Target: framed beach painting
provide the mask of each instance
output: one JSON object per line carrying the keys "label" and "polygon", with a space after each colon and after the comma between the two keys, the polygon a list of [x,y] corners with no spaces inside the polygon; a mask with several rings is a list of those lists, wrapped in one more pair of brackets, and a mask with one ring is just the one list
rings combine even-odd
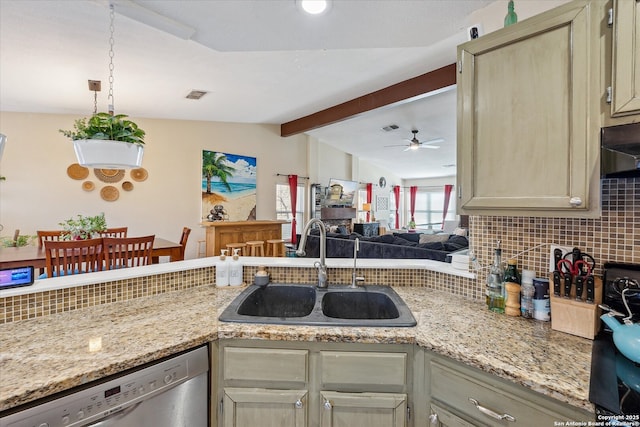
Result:
{"label": "framed beach painting", "polygon": [[202,220],[211,220],[243,221],[256,219],[256,158],[252,157],[213,151],[202,150],[202,178],[201,182],[202,198]]}

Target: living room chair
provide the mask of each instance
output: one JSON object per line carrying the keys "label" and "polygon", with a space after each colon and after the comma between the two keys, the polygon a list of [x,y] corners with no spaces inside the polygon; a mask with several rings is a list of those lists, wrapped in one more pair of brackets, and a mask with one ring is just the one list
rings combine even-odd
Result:
{"label": "living room chair", "polygon": [[103,239],[104,243],[104,259],[105,269],[108,270],[132,267],[142,266],[151,264],[151,252],[155,235],[148,236],[119,238],[106,237]]}
{"label": "living room chair", "polygon": [[101,271],[103,268],[103,238],[95,239],[58,241],[54,240],[44,241],[45,257],[45,266],[46,272],[39,278],[55,277]]}

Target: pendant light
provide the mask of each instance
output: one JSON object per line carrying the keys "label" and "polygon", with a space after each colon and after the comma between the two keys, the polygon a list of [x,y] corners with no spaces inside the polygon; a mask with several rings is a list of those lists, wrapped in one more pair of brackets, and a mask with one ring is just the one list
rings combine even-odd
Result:
{"label": "pendant light", "polygon": [[72,139],[78,163],[82,166],[105,169],[118,169],[139,168],[142,163],[144,138],[145,132],[133,122],[127,119],[126,115],[116,115],[114,105],[114,78],[113,74],[114,68],[113,60],[114,56],[114,28],[115,8],[114,4],[110,2],[109,74],[108,113],[97,113],[97,93],[101,88],[100,81],[89,80],[89,87],[94,93],[94,112],[93,117],[76,120],[72,131],[59,130],[64,135]]}

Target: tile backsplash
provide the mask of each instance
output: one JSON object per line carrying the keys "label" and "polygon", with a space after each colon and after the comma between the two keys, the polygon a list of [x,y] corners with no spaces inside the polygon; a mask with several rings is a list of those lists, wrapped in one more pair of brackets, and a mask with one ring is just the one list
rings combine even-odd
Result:
{"label": "tile backsplash", "polygon": [[[535,270],[538,276],[548,276],[550,244],[555,243],[564,246],[577,247],[593,256],[597,262],[595,274],[601,276],[603,264],[609,262],[640,263],[640,178],[625,179],[605,179],[601,180],[602,194],[602,210],[601,217],[597,219],[519,217],[470,216],[470,244],[482,265],[487,267],[492,261],[496,241],[501,240],[504,261],[517,254],[518,268]],[[478,273],[478,278],[475,282],[475,291],[483,289],[487,270]]]}

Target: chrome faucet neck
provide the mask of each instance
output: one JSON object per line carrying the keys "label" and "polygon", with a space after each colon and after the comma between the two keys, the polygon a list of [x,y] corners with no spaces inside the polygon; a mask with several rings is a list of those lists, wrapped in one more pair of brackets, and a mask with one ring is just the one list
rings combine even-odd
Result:
{"label": "chrome faucet neck", "polygon": [[318,226],[320,233],[320,261],[313,264],[318,270],[318,281],[317,288],[324,288],[328,287],[326,259],[326,226],[319,218],[313,218],[307,222],[302,233],[299,248],[296,252],[298,255],[303,256],[306,254],[305,249],[307,237],[309,231],[312,225],[316,224]]}

